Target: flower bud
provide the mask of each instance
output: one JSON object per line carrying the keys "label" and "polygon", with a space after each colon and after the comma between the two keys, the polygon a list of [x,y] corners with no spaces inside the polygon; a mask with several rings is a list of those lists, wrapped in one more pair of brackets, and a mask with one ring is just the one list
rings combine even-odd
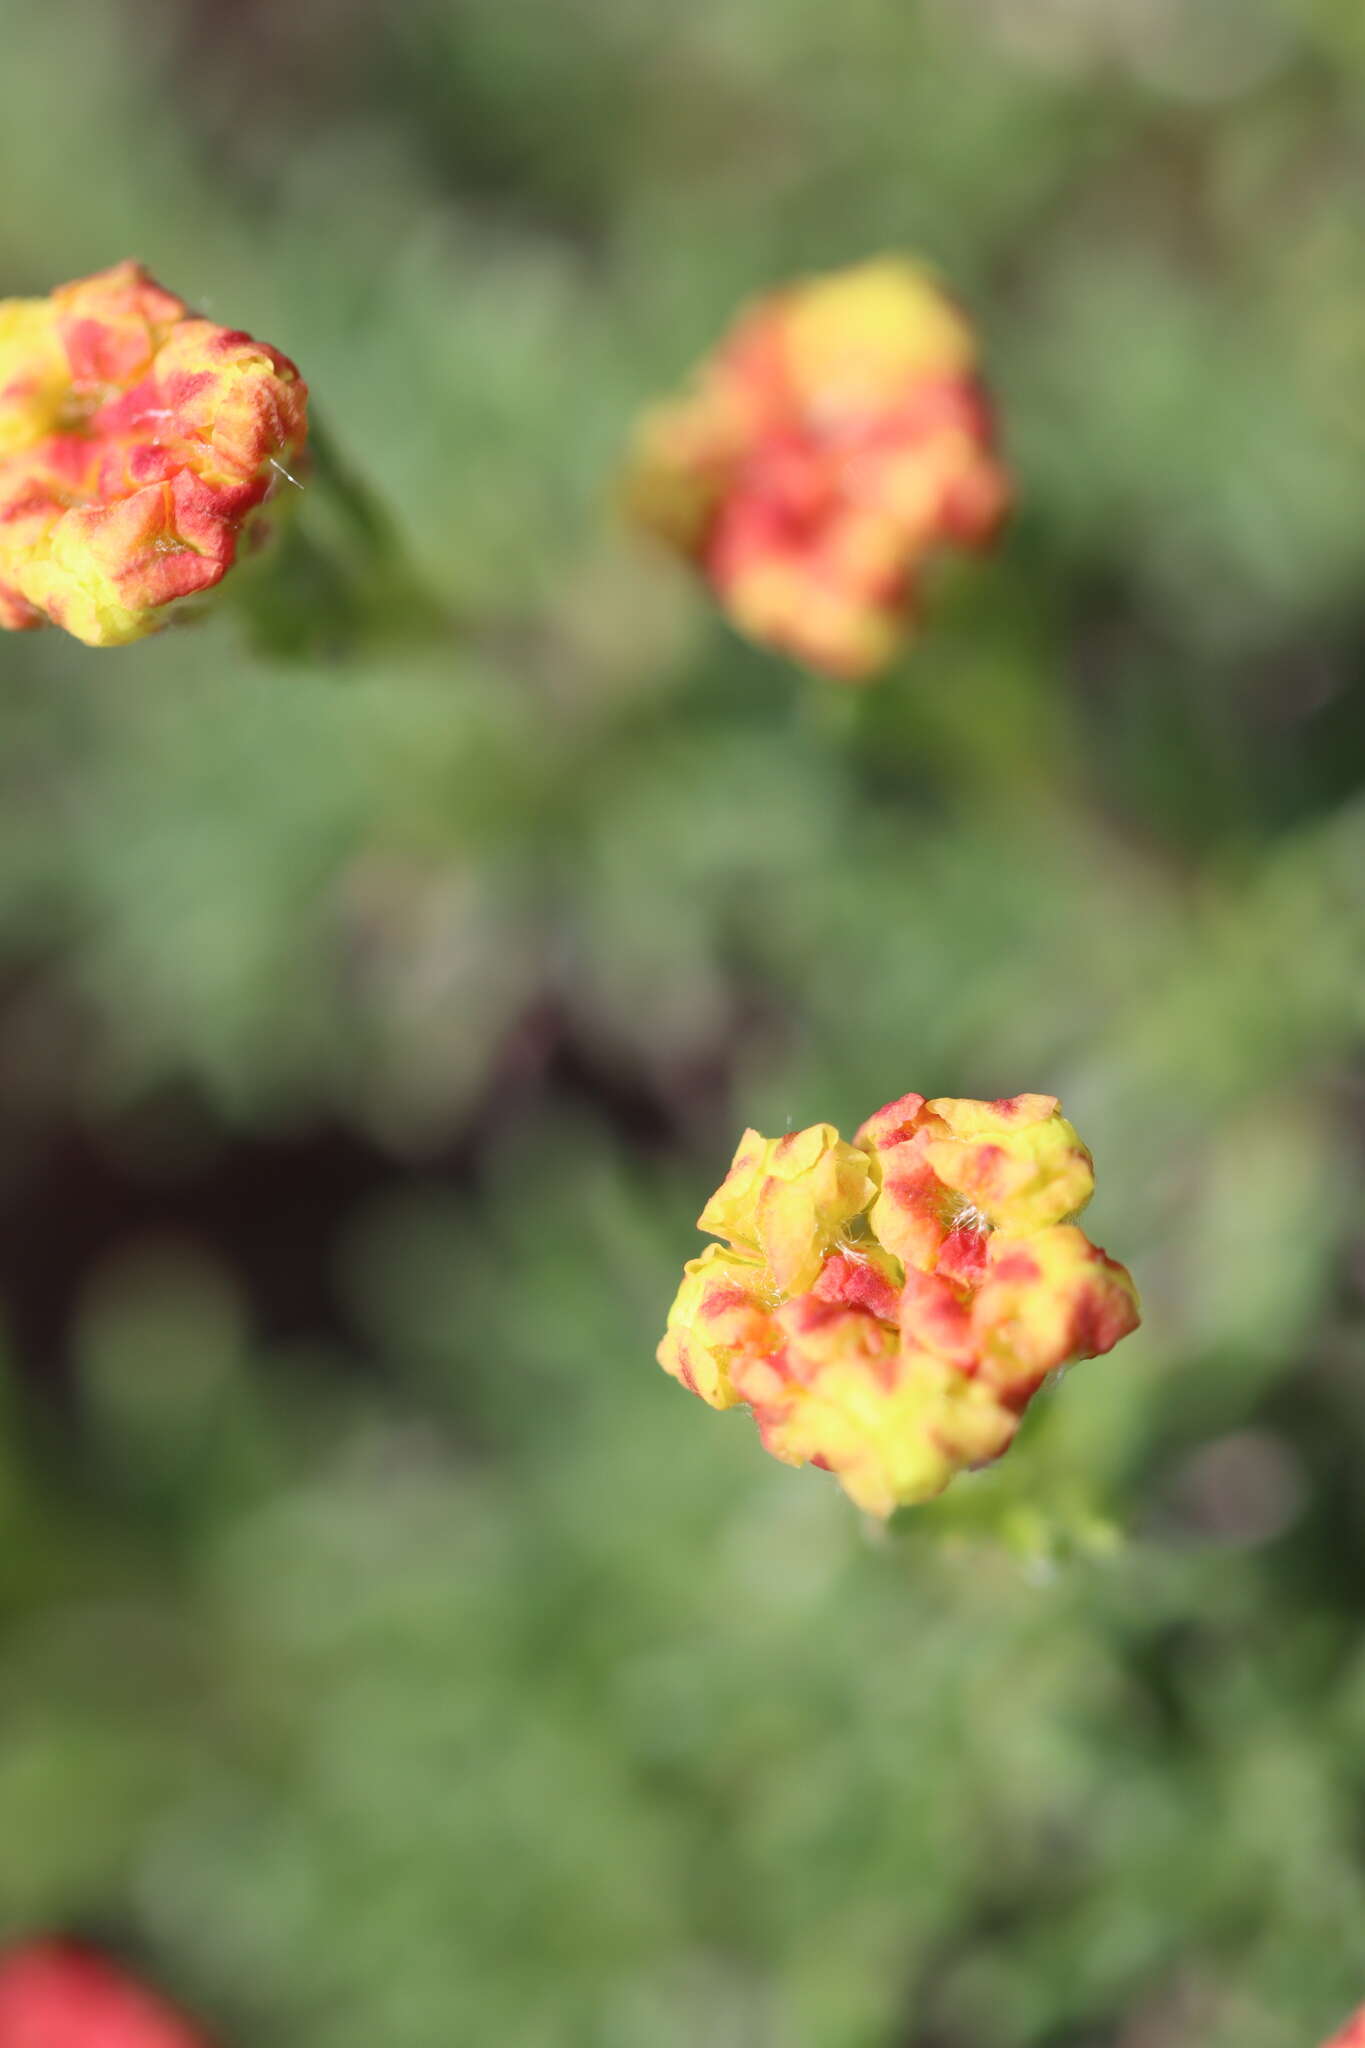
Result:
{"label": "flower bud", "polygon": [[928,1106],[946,1127],[946,1135],[934,1137],[925,1148],[926,1161],[940,1181],[996,1229],[1018,1232],[1043,1229],[1081,1212],[1094,1192],[1093,1160],[1072,1125],[1061,1115],[1056,1097],[1028,1094],[991,1102],[938,1098]]}
{"label": "flower bud", "polygon": [[766,1271],[761,1263],[714,1243],[684,1268],[684,1278],[668,1316],[667,1331],[656,1356],[664,1369],[717,1410],[734,1406],[741,1398],[732,1385],[731,1366],[737,1356],[765,1356],[780,1346],[780,1335],[770,1313]]}
{"label": "flower bud", "polygon": [[964,1285],[942,1273],[908,1272],[899,1310],[903,1338],[979,1379],[1016,1413],[1021,1411],[1049,1373],[1069,1362],[1102,1354],[1137,1327],[1141,1314],[1131,1276],[1071,1224],[1021,1236],[994,1234],[988,1239],[985,1272],[980,1286]]}
{"label": "flower bud", "polygon": [[896,1331],[866,1310],[822,1301],[812,1294],[785,1305],[776,1316],[785,1340],[779,1352],[763,1360],[745,1359],[735,1375],[736,1389],[751,1403],[765,1448],[788,1464],[810,1463],[832,1472],[856,1505],[877,1516],[936,1497],[962,1467],[990,1461],[1006,1448],[1017,1425],[984,1388],[931,1354],[900,1343]]}
{"label": "flower bud", "polygon": [[976,342],[967,322],[927,273],[909,261],[888,257],[781,289],[747,309],[695,377],[690,393],[645,414],[626,485],[635,521],[696,563],[738,629],[840,680],[864,681],[886,665],[913,623],[924,561],[943,548],[983,548],[993,537],[1007,508],[1008,483],[994,453],[992,420],[976,366]]}
{"label": "flower bud", "polygon": [[948,1131],[924,1097],[913,1093],[889,1104],[862,1125],[856,1141],[868,1154],[880,1190],[870,1212],[871,1227],[879,1242],[910,1267],[930,1272],[964,1205],[933,1171],[926,1154],[929,1145]]}
{"label": "flower bud", "polygon": [[897,1334],[869,1312],[805,1297],[789,1304],[777,1314],[785,1340],[781,1352],[761,1362],[746,1360],[735,1378],[738,1391],[751,1403],[765,1449],[787,1464],[811,1463],[834,1473],[849,1496],[866,1511],[884,1517],[900,1502],[927,1500],[946,1488],[955,1468],[927,1425],[935,1409],[934,1390],[899,1372]]}
{"label": "flower bud", "polygon": [[160,629],[178,603],[216,586],[234,563],[249,525],[303,447],[307,431],[307,390],[291,361],[262,343],[192,315],[132,262],[58,289],[46,300],[0,302],[0,626],[16,631],[55,623],[91,646],[118,646]]}
{"label": "flower bud", "polygon": [[1094,1193],[1093,1161],[1071,1124],[1061,1114],[1055,1096],[1023,1095],[991,1102],[910,1096],[888,1106],[860,1128],[859,1141],[871,1154],[882,1186],[870,1220],[880,1241],[908,1263],[932,1271],[947,1251],[950,1265],[971,1264],[978,1254],[963,1234],[998,1228],[1017,1232],[1045,1228],[1081,1211]]}
{"label": "flower bud", "polygon": [[766,1262],[776,1291],[783,1296],[804,1292],[814,1284],[824,1259],[845,1225],[866,1208],[874,1190],[865,1155],[842,1140],[834,1127],[823,1123],[772,1141],[749,1129],[741,1140],[726,1178],[699,1216],[697,1227],[728,1240],[735,1248],[759,1253]]}
{"label": "flower bud", "polygon": [[1022,1406],[1050,1372],[1071,1361],[1105,1354],[1139,1325],[1140,1307],[1134,1283],[1126,1268],[1110,1258],[1075,1225],[1057,1225],[1025,1236],[996,1235],[990,1241],[986,1278],[971,1305],[971,1319],[981,1374],[1007,1401]]}
{"label": "flower bud", "polygon": [[884,1320],[894,1324],[899,1318],[903,1279],[900,1263],[868,1237],[854,1243],[846,1242],[826,1257],[811,1293],[815,1299],[864,1308]]}

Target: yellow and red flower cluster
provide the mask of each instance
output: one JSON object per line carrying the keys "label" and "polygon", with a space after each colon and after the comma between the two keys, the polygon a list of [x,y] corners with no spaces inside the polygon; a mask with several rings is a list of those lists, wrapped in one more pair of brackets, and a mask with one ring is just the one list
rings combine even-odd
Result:
{"label": "yellow and red flower cluster", "polygon": [[48,299],[0,301],[0,627],[19,631],[53,622],[92,646],[112,646],[135,640],[166,624],[169,606],[218,584],[235,559],[244,528],[306,441],[308,393],[294,365],[276,350],[190,313],[132,261],[59,288]]}
{"label": "yellow and red flower cluster", "polygon": [[958,1472],[990,1463],[1009,1447],[1026,1406],[1048,1375],[1068,1361],[1107,1352],[1140,1321],[1130,1274],[1089,1240],[1074,1220],[1094,1193],[1092,1158],[1052,1096],[1028,1094],[990,1102],[908,1095],[879,1111],[848,1144],[827,1124],[772,1140],[747,1130],[727,1176],[699,1217],[699,1227],[722,1240],[688,1264],[658,1355],[662,1367],[716,1409],[748,1404],[766,1448],[784,1462],[829,1468],[858,1506],[877,1516],[937,1496]]}
{"label": "yellow and red flower cluster", "polygon": [[886,258],[782,289],[749,308],[698,372],[690,393],[644,415],[627,481],[627,501],[635,519],[697,564],[738,629],[841,681],[865,680],[884,667],[912,624],[924,560],[942,548],[980,549],[993,538],[1008,505],[1008,481],[996,456],[990,408],[979,376],[973,330],[928,275],[909,261]]}
{"label": "yellow and red flower cluster", "polygon": [[39,1940],[14,1949],[0,1959],[0,2048],[206,2048],[204,2037],[164,2002],[93,1949],[63,1940]]}

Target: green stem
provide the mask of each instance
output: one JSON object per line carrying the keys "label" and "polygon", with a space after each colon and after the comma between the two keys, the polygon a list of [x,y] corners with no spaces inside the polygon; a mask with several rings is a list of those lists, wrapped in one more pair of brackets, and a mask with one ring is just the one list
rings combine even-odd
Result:
{"label": "green stem", "polygon": [[344,659],[375,646],[447,641],[457,629],[455,620],[412,565],[400,527],[388,509],[340,453],[328,430],[313,422],[306,459],[297,476],[282,471],[282,486],[272,508],[280,513],[278,529],[258,559],[247,563],[233,586],[252,641],[261,652],[277,658]]}

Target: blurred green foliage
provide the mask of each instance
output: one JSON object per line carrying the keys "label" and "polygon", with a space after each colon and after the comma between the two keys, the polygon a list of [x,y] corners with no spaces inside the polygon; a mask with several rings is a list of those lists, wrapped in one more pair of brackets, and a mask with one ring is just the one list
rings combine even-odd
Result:
{"label": "blurred green foliage", "polygon": [[[94,1928],[251,2048],[695,2048],[1309,2048],[1365,1989],[1365,1248],[1360,1231],[1365,1071],[1365,32],[1357,0],[588,0],[5,3],[3,291],[35,291],[133,253],[204,311],[270,338],[304,367],[348,490],[306,494],[289,554],[211,622],[111,655],[38,634],[0,649],[0,1283],[12,1306],[0,1472],[0,1930]],[[742,1126],[856,1120],[905,1088],[978,1095],[1055,1090],[1098,1154],[1094,1227],[1144,1285],[1145,1331],[1051,1395],[1008,1460],[874,1542],[822,1475],[787,1472],[657,1373],[651,1355],[698,1210]],[[927,253],[980,316],[1022,492],[999,560],[943,580],[934,629],[880,692],[843,696],[730,639],[699,592],[614,532],[609,479],[634,408],[678,378],[748,292],[892,245]],[[306,1249],[317,1291],[288,1307]]]}

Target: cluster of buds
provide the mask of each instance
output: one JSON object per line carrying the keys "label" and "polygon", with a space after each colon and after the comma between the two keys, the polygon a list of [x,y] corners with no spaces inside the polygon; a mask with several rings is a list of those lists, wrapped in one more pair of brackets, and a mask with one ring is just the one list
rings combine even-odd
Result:
{"label": "cluster of buds", "polygon": [[790,286],[751,305],[699,370],[687,395],[649,411],[640,424],[627,480],[627,504],[636,521],[697,565],[738,629],[840,681],[865,681],[885,666],[912,626],[926,558],[945,548],[981,549],[994,537],[1008,506],[1008,482],[995,453],[991,411],[978,372],[973,330],[928,274],[906,260],[887,258]]}
{"label": "cluster of buds", "polygon": [[217,585],[235,561],[244,530],[303,448],[307,430],[307,391],[293,363],[271,347],[188,312],[186,304],[157,285],[138,264],[129,262],[62,287],[46,299],[0,301],[0,627],[18,631],[54,623],[90,645],[112,647],[140,638],[166,624],[170,607]]}
{"label": "cluster of buds", "polygon": [[208,2048],[203,2036],[160,1999],[96,1951],[70,1941],[46,1940],[25,1944],[0,1958],[0,2048]]}
{"label": "cluster of buds", "polygon": [[989,1102],[909,1094],[868,1119],[851,1145],[823,1123],[776,1140],[746,1131],[726,1179],[702,1210],[698,1227],[721,1240],[688,1264],[658,1355],[663,1368],[716,1409],[748,1404],[766,1448],[782,1461],[831,1469],[857,1506],[878,1517],[939,1495],[958,1472],[991,1463],[1009,1447],[1028,1403],[1048,1375],[1071,1360],[1106,1353],[1140,1321],[1136,1292],[1128,1272],[1092,1243],[1074,1221],[1094,1192],[1092,1158],[1052,1096],[1030,1094]]}

